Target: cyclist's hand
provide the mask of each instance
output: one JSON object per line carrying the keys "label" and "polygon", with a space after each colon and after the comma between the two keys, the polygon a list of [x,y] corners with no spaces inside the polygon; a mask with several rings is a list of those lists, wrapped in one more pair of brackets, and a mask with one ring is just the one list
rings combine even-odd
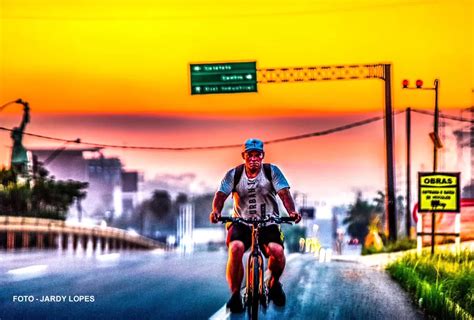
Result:
{"label": "cyclist's hand", "polygon": [[214,212],[211,212],[209,216],[210,222],[215,224],[216,223],[217,223],[219,218],[221,217],[221,213],[216,211],[212,211]]}
{"label": "cyclist's hand", "polygon": [[289,215],[293,220],[294,218],[294,220],[296,224],[300,222],[302,218],[301,214],[295,211],[293,213],[292,211]]}

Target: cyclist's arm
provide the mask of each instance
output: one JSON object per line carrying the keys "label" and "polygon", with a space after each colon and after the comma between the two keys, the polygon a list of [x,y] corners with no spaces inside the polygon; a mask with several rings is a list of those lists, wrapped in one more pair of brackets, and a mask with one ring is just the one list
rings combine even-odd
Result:
{"label": "cyclist's arm", "polygon": [[294,201],[292,196],[291,195],[289,188],[284,188],[279,191],[278,190],[278,194],[283,203],[283,204],[287,211],[290,217],[294,218],[296,223],[297,223],[301,220],[301,216],[296,210]]}
{"label": "cyclist's arm", "polygon": [[228,195],[220,191],[217,191],[214,197],[212,207],[214,212],[219,212],[220,214],[222,210],[226,199],[227,199]]}
{"label": "cyclist's arm", "polygon": [[215,223],[219,222],[217,220],[221,215],[222,210],[226,199],[227,199],[228,195],[223,192],[219,191],[217,191],[214,197],[212,205],[212,211],[210,215],[210,219],[211,223]]}

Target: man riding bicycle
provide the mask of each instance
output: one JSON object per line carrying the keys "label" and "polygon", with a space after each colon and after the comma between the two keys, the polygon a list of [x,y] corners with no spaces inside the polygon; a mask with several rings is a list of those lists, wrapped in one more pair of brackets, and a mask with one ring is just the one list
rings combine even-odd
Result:
{"label": "man riding bicycle", "polygon": [[[274,215],[279,216],[276,194],[280,197],[289,215],[297,224],[301,219],[301,215],[296,211],[294,201],[289,190],[289,185],[283,174],[277,166],[270,164],[262,164],[264,156],[263,142],[257,139],[249,139],[244,144],[242,154],[245,163],[228,171],[214,197],[210,219],[211,223],[217,223],[226,199],[232,191],[234,201],[233,216],[245,218],[261,218],[260,208],[266,208],[266,216]],[[242,223],[233,223],[228,229],[226,242],[229,249],[229,254],[226,274],[232,295],[226,306],[233,312],[242,312],[243,308],[240,290],[244,272],[242,259],[245,251],[250,248],[252,231],[250,226]],[[269,258],[268,267],[271,272],[271,277],[269,281],[269,298],[278,306],[285,306],[286,297],[279,280],[285,266],[285,258],[283,244],[283,235],[278,225],[270,223],[261,230],[259,237],[259,241],[263,253]]]}

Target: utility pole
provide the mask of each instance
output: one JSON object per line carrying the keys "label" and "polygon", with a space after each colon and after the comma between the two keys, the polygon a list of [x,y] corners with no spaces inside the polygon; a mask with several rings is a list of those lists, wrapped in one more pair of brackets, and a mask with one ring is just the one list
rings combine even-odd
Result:
{"label": "utility pole", "polygon": [[384,64],[385,84],[385,123],[386,145],[387,176],[387,209],[389,228],[389,240],[393,241],[397,241],[397,228],[396,205],[395,187],[394,168],[393,143],[393,113],[392,108],[391,85],[391,64]]}
{"label": "utility pole", "polygon": [[407,182],[406,191],[406,234],[407,238],[410,238],[411,224],[411,109],[409,106],[406,110],[406,136],[407,142],[406,140],[407,149],[406,172],[406,178]]}

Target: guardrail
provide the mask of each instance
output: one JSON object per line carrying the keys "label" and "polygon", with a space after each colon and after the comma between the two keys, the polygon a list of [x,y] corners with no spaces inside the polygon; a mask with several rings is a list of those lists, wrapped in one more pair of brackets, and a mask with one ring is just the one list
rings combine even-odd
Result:
{"label": "guardrail", "polygon": [[108,251],[117,250],[142,249],[155,249],[160,248],[165,249],[165,244],[153,240],[127,231],[115,228],[98,226],[88,226],[64,221],[38,218],[7,216],[0,216],[0,249],[12,250],[21,248],[26,249],[32,248],[39,249],[67,249],[70,245],[75,251],[79,244],[84,248],[91,245],[94,251],[99,249]]}

